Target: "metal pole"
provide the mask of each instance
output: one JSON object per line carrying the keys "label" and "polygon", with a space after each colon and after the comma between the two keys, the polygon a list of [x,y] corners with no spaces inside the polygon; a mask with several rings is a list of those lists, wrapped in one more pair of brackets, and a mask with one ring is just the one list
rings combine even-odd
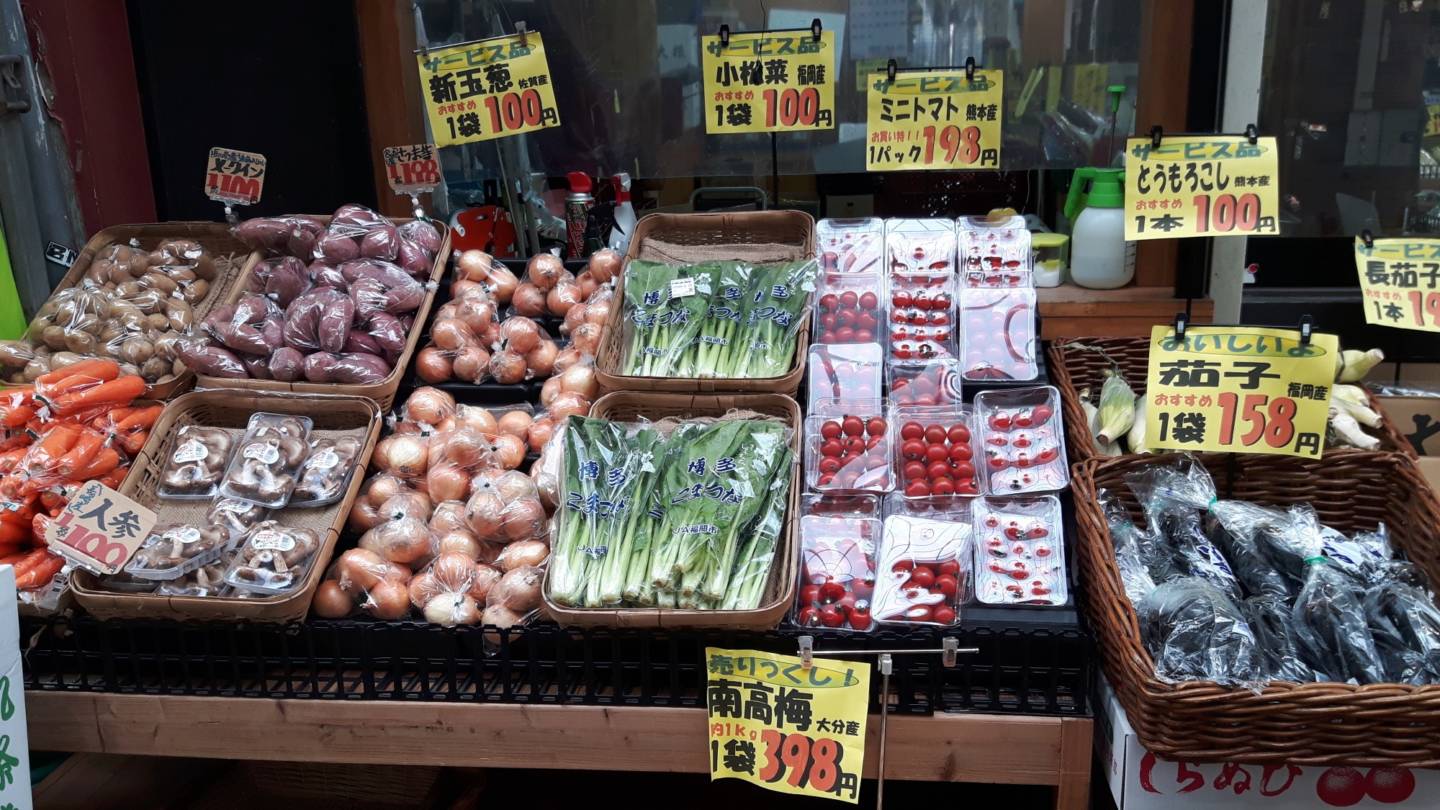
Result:
{"label": "metal pole", "polygon": [[877,771],[877,799],[876,806],[877,810],[883,810],[884,802],[884,791],[886,764],[886,752],[888,709],[889,681],[893,666],[893,660],[891,654],[885,653],[879,657],[879,665],[882,676],[882,687],[880,695],[881,710],[880,717],[879,761]]}

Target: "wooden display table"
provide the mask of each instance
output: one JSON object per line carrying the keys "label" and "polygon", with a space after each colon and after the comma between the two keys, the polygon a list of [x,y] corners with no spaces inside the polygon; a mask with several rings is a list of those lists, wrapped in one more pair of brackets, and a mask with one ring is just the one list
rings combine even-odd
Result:
{"label": "wooden display table", "polygon": [[[32,691],[25,693],[33,750],[238,759],[488,767],[665,772],[707,772],[704,712],[697,709],[383,701],[181,697]],[[949,713],[924,717],[896,715],[889,718],[887,779],[1046,785],[1056,786],[1055,808],[1077,810],[1088,807],[1093,722],[1088,718]],[[873,779],[878,756],[879,717],[870,718],[865,777]]]}

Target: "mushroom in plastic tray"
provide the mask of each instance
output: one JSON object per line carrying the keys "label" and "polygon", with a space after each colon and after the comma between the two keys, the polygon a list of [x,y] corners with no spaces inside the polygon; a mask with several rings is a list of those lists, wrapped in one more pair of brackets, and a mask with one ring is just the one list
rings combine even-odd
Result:
{"label": "mushroom in plastic tray", "polygon": [[239,499],[229,498],[217,498],[211,504],[205,516],[206,524],[224,529],[232,540],[238,538],[245,534],[259,522],[269,515],[270,510],[263,506]]}
{"label": "mushroom in plastic tray", "polygon": [[186,425],[179,429],[172,451],[162,472],[158,492],[160,497],[170,499],[208,499],[215,493],[229,461],[234,445],[234,436],[224,428]]}
{"label": "mushroom in plastic tray", "polygon": [[124,571],[137,579],[174,580],[219,558],[224,552],[230,540],[229,534],[224,528],[213,526],[200,527],[181,523],[172,523],[155,528],[126,565]]}
{"label": "mushroom in plastic tray", "polygon": [[273,508],[285,507],[296,484],[296,474],[310,450],[306,442],[311,424],[310,418],[258,412],[249,419],[247,432],[240,442],[219,490],[226,497],[238,498]]}
{"label": "mushroom in plastic tray", "polygon": [[226,582],[242,591],[275,594],[285,593],[300,583],[320,545],[320,538],[316,532],[309,529],[284,526],[271,519],[258,524],[250,531],[225,576]]}
{"label": "mushroom in plastic tray", "polygon": [[309,446],[309,454],[301,470],[289,503],[291,507],[317,507],[330,504],[340,499],[353,472],[362,448],[361,439],[351,436],[334,438],[311,438]]}

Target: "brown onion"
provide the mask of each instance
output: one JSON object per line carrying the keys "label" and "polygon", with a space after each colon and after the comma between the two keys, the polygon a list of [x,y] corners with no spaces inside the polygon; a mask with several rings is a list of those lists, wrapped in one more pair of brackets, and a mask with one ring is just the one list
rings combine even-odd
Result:
{"label": "brown onion", "polygon": [[551,416],[558,421],[562,420],[571,415],[584,416],[588,414],[592,403],[589,399],[572,392],[563,392],[552,401],[549,407]]}
{"label": "brown onion", "polygon": [[584,355],[595,356],[599,350],[604,329],[598,324],[587,322],[582,324],[570,333],[571,345]]}
{"label": "brown onion", "polygon": [[547,292],[555,286],[564,271],[564,265],[560,258],[551,253],[543,252],[532,257],[527,264],[527,279],[541,290]]}
{"label": "brown onion", "polygon": [[546,310],[546,293],[529,281],[518,285],[512,298],[511,304],[517,314],[530,317],[536,317],[542,315]]}
{"label": "brown onion", "polygon": [[456,351],[465,346],[478,344],[478,336],[461,320],[456,318],[438,320],[432,325],[431,338],[435,346],[445,351]]}
{"label": "brown onion", "polygon": [[577,305],[568,310],[560,327],[560,332],[567,335],[574,329],[586,321],[586,316],[589,308],[588,305]]}
{"label": "brown onion", "polygon": [[457,279],[451,283],[450,288],[451,298],[457,300],[474,290],[483,290],[481,283],[464,279]]}
{"label": "brown onion", "polygon": [[347,526],[353,531],[363,533],[378,524],[381,520],[377,507],[361,497],[355,502],[347,519]]}
{"label": "brown onion", "polygon": [[491,589],[499,582],[503,575],[501,571],[487,564],[479,563],[475,567],[470,586],[469,595],[481,603],[485,602]]}
{"label": "brown onion", "polygon": [[472,249],[461,252],[456,259],[456,268],[458,277],[477,282],[483,281],[494,263],[493,259],[489,254],[477,249]]}
{"label": "brown onion", "polygon": [[444,593],[430,600],[423,608],[422,615],[427,622],[447,627],[462,625],[471,625],[480,623],[482,614],[475,600],[467,595]]}
{"label": "brown onion", "polygon": [[468,327],[477,336],[483,331],[488,324],[496,319],[496,312],[494,304],[489,300],[488,296],[471,296],[460,302],[457,308],[456,317]]}
{"label": "brown onion", "polygon": [[550,314],[557,317],[563,317],[582,300],[582,291],[578,284],[571,282],[563,282],[555,285],[547,294],[547,308]]}
{"label": "brown onion", "polygon": [[389,621],[399,620],[408,613],[410,606],[409,593],[405,584],[386,580],[378,583],[367,592],[362,608],[376,618]]}
{"label": "brown onion", "polygon": [[493,351],[497,348],[500,341],[499,321],[494,321],[486,326],[484,330],[478,335],[483,346],[488,348]]}
{"label": "brown onion", "polygon": [[509,544],[497,559],[497,563],[502,571],[507,572],[523,566],[541,566],[549,556],[550,552],[549,546],[544,542],[539,540],[524,540]]}
{"label": "brown onion", "polygon": [[404,519],[414,519],[424,523],[430,519],[433,511],[433,503],[428,494],[417,491],[403,491],[385,501],[380,507],[380,511],[383,517],[391,521],[398,521]]}
{"label": "brown onion", "polygon": [[619,274],[621,266],[621,257],[617,252],[609,248],[604,248],[591,255],[588,265],[588,270],[593,276],[595,281],[602,284],[608,282]]}
{"label": "brown onion", "polygon": [[516,384],[521,382],[525,379],[526,369],[524,356],[507,350],[495,353],[492,357],[489,367],[490,372],[497,382],[504,384]]}
{"label": "brown onion", "polygon": [[611,301],[598,301],[587,305],[584,314],[584,321],[598,326],[604,328],[610,316],[611,310]]}
{"label": "brown onion", "polygon": [[467,525],[480,542],[493,542],[499,539],[495,536],[500,532],[504,519],[504,504],[492,487],[474,492],[466,504],[466,519]]}
{"label": "brown onion", "polygon": [[518,279],[510,269],[502,264],[496,263],[491,269],[485,280],[485,286],[499,303],[503,304],[510,303],[519,284]]}
{"label": "brown onion", "polygon": [[474,570],[474,562],[464,555],[452,553],[442,553],[435,558],[430,567],[429,571],[436,580],[438,585],[445,590],[454,593],[468,591]]}
{"label": "brown onion", "polygon": [[528,317],[518,316],[509,317],[501,324],[500,333],[501,339],[507,349],[523,355],[533,350],[540,344],[542,337],[542,332],[538,323]]}
{"label": "brown onion", "polygon": [[315,614],[323,618],[335,619],[347,617],[355,606],[354,600],[342,590],[338,582],[332,580],[328,580],[321,583],[316,591],[312,602]]}
{"label": "brown onion", "polygon": [[543,407],[548,407],[552,403],[555,397],[559,395],[562,391],[559,377],[550,377],[542,386],[540,401]]}
{"label": "brown onion", "polygon": [[457,500],[466,497],[471,477],[457,464],[450,462],[441,462],[430,466],[426,478],[427,488],[432,498],[439,500]]}
{"label": "brown onion", "polygon": [[482,383],[487,378],[491,354],[484,348],[478,345],[462,347],[455,355],[451,368],[453,379],[474,384]]}
{"label": "brown onion", "polygon": [[531,451],[537,453],[541,452],[546,444],[554,434],[556,430],[556,422],[548,416],[536,420],[530,425],[527,435],[528,446]]}
{"label": "brown onion", "polygon": [[532,415],[524,410],[512,410],[506,412],[498,419],[495,432],[524,437],[533,421]]}
{"label": "brown onion", "polygon": [[[524,617],[520,614],[503,607],[496,605],[486,607],[482,614],[482,624],[503,631],[510,630],[523,621]],[[493,645],[501,645],[508,638],[513,640],[518,634],[513,632],[505,633],[487,631],[484,636],[487,643]]]}
{"label": "brown onion", "polygon": [[[508,502],[502,531],[505,539],[511,542],[543,536],[544,532],[546,516],[537,496]],[[521,474],[528,483],[532,483],[528,477]]]}
{"label": "brown onion", "polygon": [[587,399],[593,399],[599,394],[599,385],[593,366],[586,364],[572,366],[560,375],[562,392],[577,394]]}
{"label": "brown onion", "polygon": [[526,444],[524,439],[516,435],[508,433],[502,433],[494,436],[492,446],[495,458],[501,467],[505,469],[516,469],[523,463],[526,450]]}
{"label": "brown onion", "polygon": [[436,425],[455,412],[456,402],[453,396],[447,392],[430,386],[424,386],[414,390],[405,402],[402,412],[402,419],[432,425]]}
{"label": "brown onion", "polygon": [[462,404],[457,407],[457,424],[472,428],[484,433],[497,433],[497,423],[496,418],[488,409],[479,406]]}
{"label": "brown onion", "polygon": [[434,576],[428,571],[419,574],[412,578],[408,585],[408,595],[411,602],[417,608],[422,607],[440,593],[440,587]]}
{"label": "brown onion", "polygon": [[479,545],[479,554],[477,562],[488,566],[493,564],[505,547],[502,543],[486,542],[482,541]]}
{"label": "brown onion", "polygon": [[412,491],[404,480],[393,474],[382,473],[373,477],[367,482],[364,497],[377,509],[395,496]]}
{"label": "brown onion", "polygon": [[338,583],[342,590],[349,592],[357,592],[370,589],[383,579],[387,568],[385,559],[372,551],[360,548],[346,550],[337,562]]}
{"label": "brown onion", "polygon": [[440,350],[433,346],[427,346],[420,351],[417,357],[416,373],[426,383],[437,383],[451,379],[453,371],[451,362]]}
{"label": "brown onion", "polygon": [[381,440],[376,446],[374,456],[376,466],[383,471],[390,472],[405,478],[412,479],[422,476],[428,467],[428,441],[422,437],[411,435],[394,434]]}
{"label": "brown onion", "polygon": [[564,348],[557,355],[552,373],[557,375],[561,374],[570,368],[581,362],[586,357],[579,349],[572,345]]}
{"label": "brown onion", "polygon": [[453,318],[458,316],[458,302],[453,300],[440,306],[436,311],[434,316],[435,320],[447,318]]}
{"label": "brown onion", "polygon": [[431,538],[428,528],[422,520],[411,518],[405,518],[384,523],[371,530],[361,537],[357,544],[360,549],[370,551],[392,562],[411,565],[430,553]]}
{"label": "brown onion", "polygon": [[512,470],[486,470],[482,474],[504,503],[523,499],[537,497],[533,482],[523,473]]}
{"label": "brown onion", "polygon": [[435,444],[439,445],[440,458],[453,462],[465,470],[472,471],[483,466],[493,466],[495,462],[491,455],[491,441],[489,436],[471,427],[463,427],[437,436],[432,442],[432,457],[436,452]]}
{"label": "brown onion", "polygon": [[533,566],[524,566],[507,572],[491,591],[487,601],[518,613],[528,612],[539,607],[541,600],[540,588],[543,575],[540,569]]}
{"label": "brown onion", "polygon": [[444,501],[435,505],[429,523],[431,531],[442,535],[446,533],[458,530],[467,530],[464,515],[464,504],[462,499]]}
{"label": "brown onion", "polygon": [[525,356],[527,368],[535,378],[550,377],[553,371],[554,364],[559,352],[557,344],[552,340],[544,339]]}
{"label": "brown onion", "polygon": [[449,553],[462,555],[473,562],[478,560],[481,552],[480,543],[467,528],[462,527],[452,530],[440,535],[435,542],[435,552],[437,556]]}
{"label": "brown onion", "polygon": [[587,270],[577,275],[576,282],[580,289],[580,301],[587,301],[598,287],[599,283],[595,278],[591,271]]}

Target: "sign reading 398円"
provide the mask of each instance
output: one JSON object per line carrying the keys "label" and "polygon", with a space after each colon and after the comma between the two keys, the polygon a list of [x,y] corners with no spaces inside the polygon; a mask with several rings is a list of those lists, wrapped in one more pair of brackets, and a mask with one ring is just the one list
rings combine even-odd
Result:
{"label": "sign reading 398\u5186", "polygon": [[946,169],[999,169],[1003,105],[1003,71],[978,69],[970,81],[964,69],[901,71],[892,82],[884,73],[872,74],[867,97],[866,166],[868,171]]}
{"label": "sign reading 398\u5186", "polygon": [[417,61],[429,124],[437,146],[471,143],[559,126],[560,121],[541,34],[534,32],[504,36],[418,53]]}
{"label": "sign reading 398\u5186", "polygon": [[723,47],[718,36],[702,36],[703,108],[707,135],[822,130],[835,128],[835,78],[836,62],[835,33],[823,30],[818,40],[807,30],[732,33]]}
{"label": "sign reading 398\u5186", "polygon": [[865,747],[870,665],[816,657],[808,670],[797,657],[748,650],[706,649],[706,655],[710,767],[712,779],[739,778],[779,792],[836,799],[857,804]]}
{"label": "sign reading 398\u5186", "polygon": [[1338,340],[1334,335],[1314,333],[1306,345],[1295,330],[1227,326],[1186,328],[1184,339],[1177,339],[1173,326],[1157,326],[1152,330],[1145,401],[1147,444],[1156,449],[1292,455],[1318,458],[1324,451],[1331,388],[1335,375]]}
{"label": "sign reading 398\u5186", "polygon": [[1149,137],[1127,139],[1125,159],[1125,239],[1130,240],[1159,239],[1186,237],[1269,235],[1279,234],[1278,166],[1276,140],[1272,137],[1260,137],[1253,145],[1245,135],[1198,135],[1190,136],[1164,136],[1157,148]]}
{"label": "sign reading 398\u5186", "polygon": [[1355,258],[1367,324],[1440,333],[1440,238],[1375,238],[1371,248],[1358,237],[1354,244]]}

